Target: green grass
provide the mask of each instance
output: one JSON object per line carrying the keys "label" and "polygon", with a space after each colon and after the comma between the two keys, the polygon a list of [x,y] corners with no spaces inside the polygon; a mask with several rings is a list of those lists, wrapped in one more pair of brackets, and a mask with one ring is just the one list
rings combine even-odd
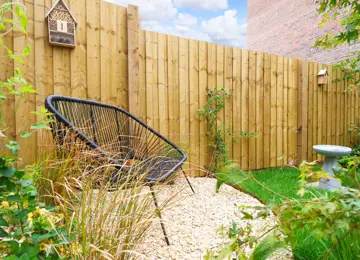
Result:
{"label": "green grass", "polygon": [[[254,177],[259,183],[253,180],[249,179],[249,173],[239,171],[227,172],[221,176],[221,179],[228,183],[234,184],[257,198],[266,204],[275,203],[279,204],[283,201],[283,197],[290,198],[299,199],[300,197],[297,193],[299,189],[298,179],[299,173],[298,169],[286,167],[288,168],[276,168],[254,171],[252,173]],[[310,193],[304,198],[309,198],[323,195],[325,191],[314,189],[310,189]],[[268,187],[271,191],[267,189]]]}
{"label": "green grass", "polygon": [[[246,192],[254,196],[266,204],[280,204],[285,198],[300,199],[300,197],[297,193],[299,189],[298,177],[300,172],[294,168],[284,167],[286,168],[276,168],[254,171],[251,174],[247,172],[242,172],[237,170],[231,169],[218,175],[219,179],[224,182],[237,186]],[[315,239],[307,229],[296,231],[296,245],[293,249],[293,255],[296,260],[318,260],[323,259],[326,253],[332,246],[331,241],[320,241]],[[350,259],[357,259],[360,253],[360,240],[351,236],[342,241],[331,254],[328,259],[335,260]],[[304,197],[308,199],[315,197],[319,197],[325,194],[325,191],[313,188]],[[345,254],[348,258],[342,258]]]}

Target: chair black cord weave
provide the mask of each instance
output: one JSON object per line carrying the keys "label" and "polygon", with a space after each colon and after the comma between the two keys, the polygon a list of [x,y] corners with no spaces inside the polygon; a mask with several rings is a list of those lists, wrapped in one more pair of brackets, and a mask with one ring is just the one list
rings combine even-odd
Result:
{"label": "chair black cord weave", "polygon": [[[45,101],[45,106],[50,112],[54,114],[55,121],[52,125],[52,131],[56,142],[61,146],[65,141],[68,132],[74,133],[88,148],[96,150],[101,156],[107,158],[119,169],[125,172],[130,171],[134,171],[138,174],[144,173],[147,183],[150,187],[159,182],[163,182],[167,180],[180,168],[187,158],[184,152],[180,150],[177,146],[134,116],[122,109],[111,105],[103,104],[98,102],[62,96],[53,95],[47,97]],[[162,221],[161,224],[167,244],[169,243]],[[126,163],[130,161],[135,164],[127,170]],[[155,196],[152,190],[154,198],[155,206],[158,208]],[[193,192],[194,191],[186,175],[185,176]],[[112,179],[115,183],[116,178]],[[160,211],[158,216],[161,218]]]}

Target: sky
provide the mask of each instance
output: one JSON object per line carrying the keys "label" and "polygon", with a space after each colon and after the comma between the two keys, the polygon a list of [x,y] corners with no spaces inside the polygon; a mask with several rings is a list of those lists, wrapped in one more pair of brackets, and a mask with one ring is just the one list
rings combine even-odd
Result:
{"label": "sky", "polygon": [[142,29],[185,37],[188,38],[212,42],[225,45],[246,48],[247,18],[247,0],[106,0],[108,1],[123,6],[130,4],[139,6],[141,21],[141,25]]}

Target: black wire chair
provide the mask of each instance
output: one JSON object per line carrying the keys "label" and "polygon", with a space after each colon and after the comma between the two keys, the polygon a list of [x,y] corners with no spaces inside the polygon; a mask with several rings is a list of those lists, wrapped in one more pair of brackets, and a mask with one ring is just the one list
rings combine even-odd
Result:
{"label": "black wire chair", "polygon": [[[95,150],[102,158],[106,158],[124,174],[131,174],[132,171],[139,175],[144,174],[144,178],[147,185],[149,185],[154,202],[165,238],[166,243],[170,245],[165,229],[156,197],[153,189],[153,185],[167,181],[175,174],[178,169],[181,169],[193,193],[195,193],[191,184],[182,168],[182,164],[186,161],[187,157],[177,146],[137,118],[126,111],[114,106],[92,101],[62,96],[53,95],[47,97],[45,101],[45,107],[53,114],[55,119],[51,126],[54,138],[59,147],[63,146],[69,132],[74,133],[77,139],[84,143],[86,147]],[[109,181],[116,182],[121,179],[118,175]],[[134,165],[128,168],[127,164],[130,160]]]}

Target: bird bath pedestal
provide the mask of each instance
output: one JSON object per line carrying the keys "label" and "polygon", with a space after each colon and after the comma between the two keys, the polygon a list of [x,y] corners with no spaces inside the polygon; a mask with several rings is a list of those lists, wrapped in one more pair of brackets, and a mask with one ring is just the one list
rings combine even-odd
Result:
{"label": "bird bath pedestal", "polygon": [[[342,146],[330,145],[315,145],[314,147],[313,145],[313,150],[317,153],[325,156],[325,160],[323,165],[322,168],[323,170],[329,173],[329,176],[333,177],[333,166],[335,166],[339,157],[341,156],[345,156],[350,155],[352,149],[347,147]],[[338,189],[342,189],[341,185],[337,179],[321,179],[317,188],[331,190]]]}

